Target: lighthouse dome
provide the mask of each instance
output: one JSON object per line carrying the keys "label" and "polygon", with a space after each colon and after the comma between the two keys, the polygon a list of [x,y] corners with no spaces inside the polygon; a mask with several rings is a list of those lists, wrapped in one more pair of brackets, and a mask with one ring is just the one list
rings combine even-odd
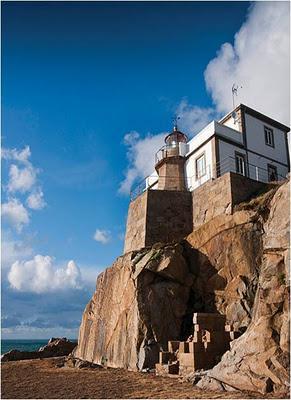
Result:
{"label": "lighthouse dome", "polygon": [[188,139],[187,135],[179,131],[175,128],[174,128],[173,132],[166,136],[165,139],[165,143],[170,146],[180,143],[187,143]]}

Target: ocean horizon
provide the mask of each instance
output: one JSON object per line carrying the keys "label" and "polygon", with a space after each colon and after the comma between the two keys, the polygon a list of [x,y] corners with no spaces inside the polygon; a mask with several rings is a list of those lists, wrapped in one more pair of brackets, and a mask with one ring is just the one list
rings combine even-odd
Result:
{"label": "ocean horizon", "polygon": [[[10,351],[10,350],[15,349],[22,351],[36,351],[42,346],[46,345],[48,342],[50,338],[46,339],[1,339],[1,354],[3,354]],[[74,341],[77,342],[77,339],[75,339],[69,338],[70,341]]]}

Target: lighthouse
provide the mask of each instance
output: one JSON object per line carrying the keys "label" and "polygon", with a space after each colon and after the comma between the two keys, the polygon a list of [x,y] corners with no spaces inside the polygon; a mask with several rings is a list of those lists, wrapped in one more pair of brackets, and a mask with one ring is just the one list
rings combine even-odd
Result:
{"label": "lighthouse", "polygon": [[156,161],[155,168],[159,177],[158,182],[158,190],[168,190],[183,191],[187,190],[185,176],[185,157],[188,139],[185,134],[178,130],[177,122],[178,118],[176,116],[173,131],[165,137],[165,144],[156,154]]}

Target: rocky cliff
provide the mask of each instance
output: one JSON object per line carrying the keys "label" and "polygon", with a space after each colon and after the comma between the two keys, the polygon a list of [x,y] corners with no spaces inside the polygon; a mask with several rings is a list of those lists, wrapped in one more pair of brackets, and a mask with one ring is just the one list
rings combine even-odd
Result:
{"label": "rocky cliff", "polygon": [[211,380],[224,382],[226,387],[264,392],[286,390],[288,374],[288,337],[289,331],[288,318],[289,280],[287,272],[288,233],[289,221],[289,189],[286,183],[240,205],[232,215],[220,215],[198,228],[180,243],[159,244],[120,256],[112,266],[99,275],[95,292],[84,312],[79,334],[78,348],[74,351],[76,357],[90,362],[135,370],[151,367],[157,362],[159,348],[166,349],[167,340],[186,339],[191,332],[193,312],[218,312],[226,315],[228,321],[241,331],[242,336],[233,342],[231,350],[226,353],[219,364],[200,382],[202,386]]}

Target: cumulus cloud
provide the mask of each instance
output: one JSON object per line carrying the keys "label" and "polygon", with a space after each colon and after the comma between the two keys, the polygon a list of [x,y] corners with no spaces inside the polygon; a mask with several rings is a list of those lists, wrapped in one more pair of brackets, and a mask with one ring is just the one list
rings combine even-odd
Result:
{"label": "cumulus cloud", "polygon": [[[290,39],[289,2],[254,2],[250,8],[245,22],[234,37],[234,43],[223,43],[215,58],[211,60],[207,66],[204,74],[206,87],[212,98],[214,107],[204,108],[189,104],[186,100],[182,100],[176,110],[176,114],[180,116],[179,128],[191,137],[196,134],[213,119],[218,119],[232,109],[232,94],[231,90],[234,83],[243,88],[238,91],[237,104],[243,103],[274,118],[288,125],[290,121],[290,99],[289,95],[290,81]],[[120,193],[128,194],[134,182],[145,177],[154,171],[154,155],[165,134],[151,135],[142,139],[137,132],[131,132],[125,136],[125,143],[128,147],[129,166],[126,175],[119,188]]]}
{"label": "cumulus cloud", "polygon": [[23,226],[28,224],[30,220],[29,217],[28,211],[26,209],[20,201],[14,198],[12,198],[2,205],[2,208],[1,212],[3,220],[7,220],[11,225],[15,227],[18,232],[21,232]]}
{"label": "cumulus cloud", "polygon": [[127,147],[127,157],[129,161],[129,166],[125,175],[125,179],[121,183],[119,189],[119,193],[123,194],[127,194],[129,193],[134,182],[151,174],[154,170],[155,158],[155,154],[163,144],[166,132],[160,133],[155,135],[149,134],[144,138],[141,137],[138,132],[133,131],[126,134],[124,138],[124,143]]}
{"label": "cumulus cloud", "polygon": [[96,229],[95,233],[93,237],[94,240],[103,244],[107,244],[110,240],[111,236],[109,231],[104,230]]}
{"label": "cumulus cloud", "polygon": [[73,260],[69,261],[65,267],[61,268],[54,266],[52,257],[48,256],[36,255],[33,259],[26,261],[17,261],[13,263],[8,274],[8,280],[12,288],[21,291],[38,293],[52,292],[57,290],[72,289],[80,289],[82,286],[81,274],[79,269]]}
{"label": "cumulus cloud", "polygon": [[8,185],[7,187],[9,192],[14,192],[18,191],[22,193],[24,193],[32,189],[36,182],[37,172],[31,165],[28,166],[23,168],[19,168],[17,165],[13,164],[10,166],[9,175],[9,180]]}
{"label": "cumulus cloud", "polygon": [[205,79],[207,88],[211,95],[218,112],[226,113],[231,110],[232,106],[231,88],[234,82],[243,87],[239,92],[238,102],[246,104],[284,123],[289,124],[290,118],[290,100],[289,96],[290,82],[290,6],[289,2],[254,2],[250,10],[246,21],[235,35],[234,44],[224,43],[221,47],[216,56],[208,65],[205,72]]}
{"label": "cumulus cloud", "polygon": [[33,254],[33,250],[30,245],[29,245],[22,240],[16,240],[10,237],[6,237],[6,234],[2,234],[1,259],[2,267],[6,268],[11,267],[12,263],[20,258],[25,259],[29,257]]}
{"label": "cumulus cloud", "polygon": [[[1,152],[1,157],[9,162],[8,182],[2,186],[7,197],[6,203],[2,204],[2,217],[7,221],[19,232],[21,232],[22,228],[30,222],[29,214],[24,205],[24,199],[22,199],[21,195],[26,194],[27,196],[26,203],[29,208],[35,210],[39,210],[46,206],[42,189],[37,181],[39,170],[33,166],[30,160],[31,152],[29,146],[25,146],[22,150],[3,148]],[[21,197],[21,202],[20,200],[16,197]]]}
{"label": "cumulus cloud", "polygon": [[2,148],[1,153],[1,155],[3,159],[17,161],[21,163],[27,164],[29,163],[29,159],[31,155],[30,147],[29,146],[25,146],[24,149],[20,150],[15,149],[8,149]]}
{"label": "cumulus cloud", "polygon": [[29,195],[27,199],[27,206],[32,209],[37,210],[39,210],[45,207],[46,204],[44,200],[44,196],[42,190],[39,188],[37,188],[34,192]]}
{"label": "cumulus cloud", "polygon": [[180,118],[179,123],[179,129],[183,132],[189,135],[189,137],[193,137],[196,134],[209,123],[209,122],[217,117],[217,113],[214,109],[210,107],[208,108],[204,108],[189,104],[187,100],[183,99],[180,103],[177,108],[176,113]]}

